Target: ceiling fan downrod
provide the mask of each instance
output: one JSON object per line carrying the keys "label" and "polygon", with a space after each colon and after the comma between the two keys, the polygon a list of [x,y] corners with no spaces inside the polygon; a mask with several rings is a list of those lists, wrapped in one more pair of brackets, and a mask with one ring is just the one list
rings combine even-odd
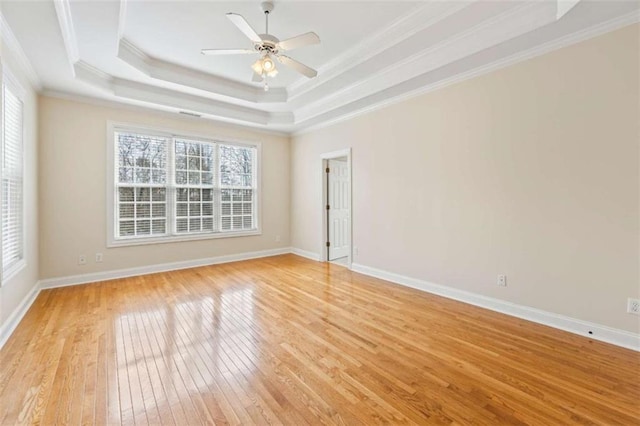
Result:
{"label": "ceiling fan downrod", "polygon": [[265,15],[265,34],[269,34],[269,15],[274,8],[274,5],[272,1],[266,1],[261,3],[261,6],[263,11]]}

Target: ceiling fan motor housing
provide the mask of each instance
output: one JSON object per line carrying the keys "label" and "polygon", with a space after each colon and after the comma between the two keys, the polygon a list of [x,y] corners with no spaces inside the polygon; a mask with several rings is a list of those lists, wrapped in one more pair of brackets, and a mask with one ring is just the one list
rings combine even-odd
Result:
{"label": "ceiling fan motor housing", "polygon": [[262,52],[274,54],[278,52],[277,49],[277,44],[280,40],[276,37],[269,34],[259,34],[260,38],[262,39],[262,43],[256,43],[254,47],[257,51]]}

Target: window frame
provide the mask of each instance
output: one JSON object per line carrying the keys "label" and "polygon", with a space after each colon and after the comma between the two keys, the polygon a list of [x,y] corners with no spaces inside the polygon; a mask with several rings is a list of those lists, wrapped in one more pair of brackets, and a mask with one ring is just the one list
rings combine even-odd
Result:
{"label": "window frame", "polygon": [[[22,229],[21,235],[22,239],[22,256],[5,274],[3,266],[0,261],[0,287],[4,287],[8,282],[27,266],[26,254],[27,246],[26,224],[27,218],[25,205],[26,201],[25,191],[26,185],[26,154],[25,143],[26,137],[25,114],[25,107],[26,91],[11,71],[5,64],[0,64],[0,134],[2,146],[4,142],[4,86],[7,86],[22,104],[22,150],[21,154],[22,166],[22,213],[21,211],[22,221],[21,223]],[[0,173],[2,168],[1,166],[4,160],[2,148],[0,150]],[[0,245],[0,260],[3,256],[3,250],[1,242]],[[0,205],[2,205],[3,197],[2,191],[0,191]],[[2,239],[2,228],[0,225],[0,243]]]}
{"label": "window frame", "polygon": [[[262,166],[262,145],[260,141],[241,140],[222,136],[201,134],[185,131],[120,122],[107,121],[107,171],[106,175],[107,223],[107,247],[116,247],[214,239],[262,235],[262,190],[261,186],[262,178],[261,174]],[[115,235],[117,215],[115,161],[116,131],[139,133],[168,138],[170,141],[176,138],[219,144],[224,144],[254,148],[256,152],[256,161],[254,173],[255,203],[255,229],[251,230],[207,232],[188,234],[172,234],[175,230],[175,197],[177,185],[175,183],[175,152],[171,152],[174,144],[170,142],[167,148],[167,168],[166,201],[167,229],[168,235],[120,238]]]}

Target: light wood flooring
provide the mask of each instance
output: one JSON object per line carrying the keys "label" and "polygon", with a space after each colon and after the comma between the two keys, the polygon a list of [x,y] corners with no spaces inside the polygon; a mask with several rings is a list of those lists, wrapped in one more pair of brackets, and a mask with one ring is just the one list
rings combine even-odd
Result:
{"label": "light wood flooring", "polygon": [[280,256],[43,291],[0,353],[0,424],[30,423],[51,424],[351,424],[610,424],[640,424],[640,354],[617,347],[364,276],[337,265],[317,263],[292,255]]}

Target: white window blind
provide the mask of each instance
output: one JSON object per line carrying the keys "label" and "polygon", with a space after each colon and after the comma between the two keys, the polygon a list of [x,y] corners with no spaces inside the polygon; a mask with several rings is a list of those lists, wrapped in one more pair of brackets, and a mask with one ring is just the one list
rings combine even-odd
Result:
{"label": "white window blind", "polygon": [[168,138],[132,133],[117,133],[118,146],[117,195],[117,237],[132,238],[150,236],[166,235],[167,231],[167,158]]}
{"label": "white window blind", "polygon": [[2,143],[2,231],[2,274],[3,280],[15,270],[23,258],[24,245],[23,232],[23,103],[7,84],[3,84],[2,93],[3,128]]}
{"label": "white window blind", "polygon": [[217,207],[214,182],[217,182],[216,161],[216,147],[215,143],[175,139],[175,145],[176,218],[176,233],[215,232],[219,230],[217,223]]}
{"label": "white window blind", "polygon": [[209,234],[237,233],[257,230],[257,214],[256,201],[257,181],[255,172],[257,165],[257,149],[253,146],[238,145],[171,135],[158,136],[151,133],[123,130],[116,130],[114,135],[116,160],[113,166],[115,175],[114,240],[166,240],[195,236],[205,237]]}
{"label": "white window blind", "polygon": [[221,202],[221,230],[241,230],[252,229],[254,225],[254,192],[255,186],[253,168],[255,151],[250,148],[226,145],[220,145]]}

